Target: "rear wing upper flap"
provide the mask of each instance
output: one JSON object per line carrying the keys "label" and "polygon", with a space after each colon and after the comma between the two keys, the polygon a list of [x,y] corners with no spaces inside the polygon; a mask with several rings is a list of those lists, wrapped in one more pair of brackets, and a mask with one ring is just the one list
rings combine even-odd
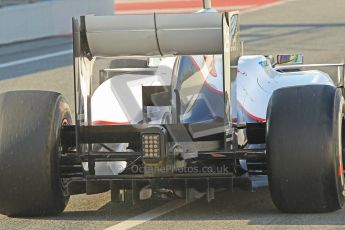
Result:
{"label": "rear wing upper flap", "polygon": [[85,20],[85,31],[88,43],[91,53],[95,56],[152,56],[159,55],[163,56],[178,55],[207,54],[222,54],[222,14],[218,13],[209,13],[207,14],[163,14],[141,15],[94,16],[86,16],[81,20]]}

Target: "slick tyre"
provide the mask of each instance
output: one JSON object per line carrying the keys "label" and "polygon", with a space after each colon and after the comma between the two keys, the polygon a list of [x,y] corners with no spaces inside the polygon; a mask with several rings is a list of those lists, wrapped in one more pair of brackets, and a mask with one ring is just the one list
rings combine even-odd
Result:
{"label": "slick tyre", "polygon": [[69,197],[67,190],[62,184],[59,174],[60,131],[62,124],[71,124],[71,116],[69,107],[62,95],[54,92],[34,91],[14,91],[4,93],[0,95],[0,213],[9,216],[38,216],[55,215],[61,213],[67,204]]}
{"label": "slick tyre", "polygon": [[267,128],[266,132],[269,186],[273,202],[280,211],[291,213],[313,213],[334,211],[343,207],[344,203],[344,183],[343,154],[344,100],[340,89],[326,85],[308,85],[278,89],[273,93],[267,110]]}

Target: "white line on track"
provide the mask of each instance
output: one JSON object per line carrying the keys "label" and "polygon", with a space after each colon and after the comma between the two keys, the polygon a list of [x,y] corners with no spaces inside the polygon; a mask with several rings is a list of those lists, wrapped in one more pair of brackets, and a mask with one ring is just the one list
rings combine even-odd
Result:
{"label": "white line on track", "polygon": [[181,199],[182,200],[174,200],[170,202],[141,214],[119,223],[104,230],[126,230],[134,227],[156,218],[160,216],[164,215],[174,210],[182,207],[186,205],[187,204],[185,200]]}
{"label": "white line on track", "polygon": [[0,64],[0,68],[4,68],[18,65],[28,63],[45,59],[55,57],[61,56],[65,55],[70,54],[74,51],[72,50],[64,50],[66,51],[61,51],[59,52],[42,55],[29,58],[18,60],[10,62]]}

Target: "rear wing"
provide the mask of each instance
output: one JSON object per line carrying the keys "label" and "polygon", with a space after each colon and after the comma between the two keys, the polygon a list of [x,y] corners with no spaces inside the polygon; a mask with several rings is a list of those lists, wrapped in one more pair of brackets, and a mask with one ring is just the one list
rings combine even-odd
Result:
{"label": "rear wing", "polygon": [[93,63],[96,57],[143,56],[164,56],[187,55],[204,55],[219,54],[223,55],[225,111],[226,125],[230,127],[231,123],[231,81],[233,81],[236,75],[236,70],[230,68],[230,66],[236,66],[240,54],[241,47],[239,37],[239,17],[238,12],[233,12],[229,13],[209,13],[187,14],[162,14],[140,15],[91,16],[82,16],[79,23],[77,19],[73,18],[74,71],[75,73],[75,101],[77,143],[78,145],[78,127],[91,125],[91,113],[90,109],[92,69]]}
{"label": "rear wing", "polygon": [[85,21],[85,31],[90,51],[93,56],[154,56],[158,55],[162,56],[181,55],[206,54],[222,54],[222,14],[184,14],[180,15],[172,14],[134,15],[104,16],[100,17],[94,16],[86,16],[81,19]]}

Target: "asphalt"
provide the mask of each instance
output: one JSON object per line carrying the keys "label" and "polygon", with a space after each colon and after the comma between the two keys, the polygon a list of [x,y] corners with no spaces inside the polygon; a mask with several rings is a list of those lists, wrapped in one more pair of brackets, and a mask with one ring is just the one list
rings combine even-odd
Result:
{"label": "asphalt", "polygon": [[[256,11],[244,13],[241,17],[241,35],[245,43],[245,54],[259,54],[304,53],[305,63],[335,63],[344,61],[345,55],[345,22],[344,18],[345,4],[344,0],[332,0],[328,1],[314,0],[299,0]],[[233,192],[226,191],[216,194],[216,199],[209,204],[203,199],[199,200],[135,227],[134,229],[267,229],[345,229],[345,209],[336,212],[323,214],[286,214],[278,212],[271,201],[268,189],[264,189],[253,192],[237,190]],[[64,213],[56,217],[34,218],[10,218],[0,215],[0,229],[103,229],[114,225],[139,214],[161,206],[163,202],[144,202],[134,207],[124,207],[111,204],[109,193],[89,196],[81,195],[72,197],[68,206]],[[21,89],[36,89],[57,91],[63,93],[73,108],[73,71],[71,54],[0,68],[0,92]],[[59,52],[71,49],[71,37],[63,36],[3,46],[0,46],[0,64]],[[323,69],[334,76],[337,71],[330,69]],[[101,65],[110,65],[106,62]]]}

